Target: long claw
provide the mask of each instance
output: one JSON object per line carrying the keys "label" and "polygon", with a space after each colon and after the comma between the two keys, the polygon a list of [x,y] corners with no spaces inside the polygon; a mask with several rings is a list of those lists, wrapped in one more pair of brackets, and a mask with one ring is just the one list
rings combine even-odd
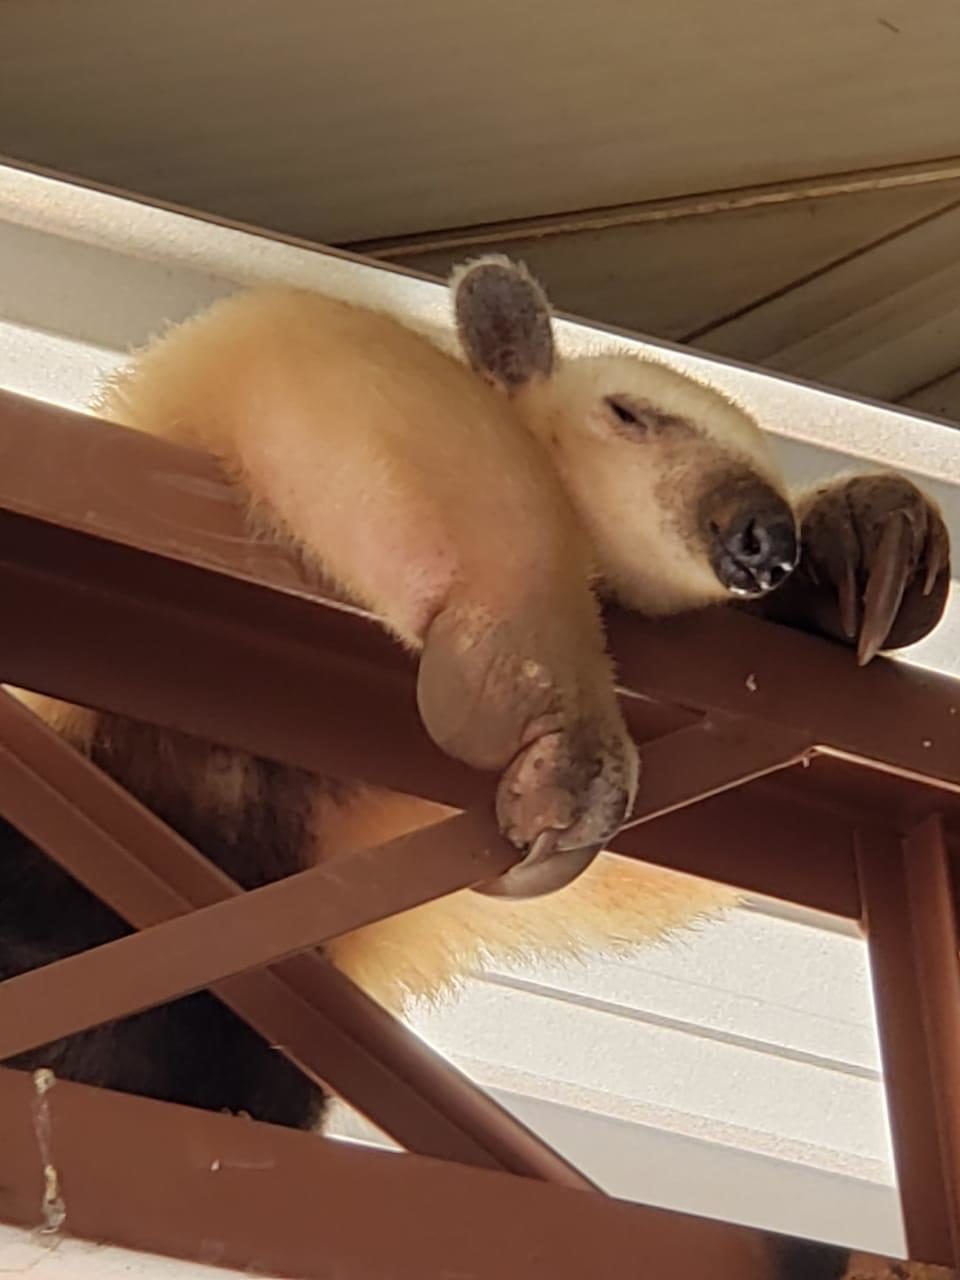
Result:
{"label": "long claw", "polygon": [[856,577],[853,565],[848,560],[845,564],[843,576],[838,585],[838,592],[841,624],[845,634],[849,640],[853,641],[857,635],[859,609],[858,592]]}
{"label": "long claw", "polygon": [[548,829],[540,834],[533,842],[529,852],[522,861],[495,880],[474,886],[474,891],[484,896],[501,897],[516,900],[539,897],[563,887],[582,873],[602,850],[602,845],[556,853],[560,832]]}
{"label": "long claw", "polygon": [[538,865],[552,856],[556,850],[559,839],[559,832],[554,829],[547,829],[539,834],[533,842],[529,852],[523,860],[523,864],[527,867]]}
{"label": "long claw", "polygon": [[864,599],[864,616],[858,644],[858,665],[865,666],[872,660],[883,646],[897,616],[913,566],[913,535],[911,523],[906,515],[901,513],[885,526],[871,568]]}
{"label": "long claw", "polygon": [[945,562],[944,548],[942,540],[933,534],[927,558],[927,570],[923,588],[923,597],[929,597],[935,586]]}

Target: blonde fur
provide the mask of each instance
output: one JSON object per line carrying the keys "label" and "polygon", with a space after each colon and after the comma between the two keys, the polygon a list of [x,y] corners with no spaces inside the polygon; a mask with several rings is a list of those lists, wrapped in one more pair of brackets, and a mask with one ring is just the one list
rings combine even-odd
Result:
{"label": "blonde fur", "polygon": [[[628,477],[615,449],[591,434],[589,400],[611,381],[665,401],[686,416],[710,417],[710,448],[762,459],[763,444],[739,409],[659,366],[627,362],[570,363],[548,387],[539,386],[510,404],[457,361],[388,317],[292,290],[267,290],[228,299],[164,336],[107,385],[94,408],[116,423],[211,451],[247,493],[257,526],[288,544],[359,603],[379,612],[405,644],[417,646],[439,598],[465,582],[480,590],[486,608],[507,611],[556,565],[563,578],[550,585],[570,616],[550,619],[554,627],[578,626],[591,644],[599,626],[589,584],[598,552],[606,570],[653,613],[714,599],[684,548],[657,517],[657,495],[631,459]],[[579,880],[549,898],[514,903],[463,892],[338,939],[329,948],[336,963],[379,1001],[396,1010],[416,998],[435,999],[453,990],[464,971],[541,957],[576,960],[592,954],[620,954],[732,905],[731,890],[605,854]],[[443,817],[445,810],[412,798],[367,788],[325,818],[325,848],[336,853],[380,842]],[[651,557],[639,579],[621,570],[591,514],[587,489],[599,484],[610,514]],[[96,718],[55,700],[22,695],[48,721],[80,747],[88,747]],[[220,751],[215,768],[198,766],[195,776],[216,785],[219,808],[246,774],[245,756],[226,768]],[[562,487],[566,484],[594,541],[591,547]],[[597,644],[598,680],[610,679]],[[553,453],[558,469],[544,465],[543,447]]]}
{"label": "blonde fur", "polygon": [[[337,966],[386,1007],[398,1012],[417,1000],[437,1001],[455,994],[465,974],[538,960],[577,962],[596,956],[614,957],[630,953],[659,938],[730,909],[739,899],[728,887],[605,853],[576,881],[546,898],[513,902],[462,891],[334,940],[328,949]],[[450,816],[453,811],[406,796],[372,790],[333,818],[336,848],[360,848],[372,846]]]}
{"label": "blonde fur", "polygon": [[330,953],[339,967],[388,1008],[401,1013],[412,1001],[445,999],[455,993],[466,974],[539,961],[577,963],[596,957],[614,958],[634,953],[643,946],[715,916],[736,904],[736,894],[723,887],[612,855],[601,855],[579,879],[548,897],[525,902],[483,898],[471,893],[455,894],[336,941]]}
{"label": "blonde fur", "polygon": [[[648,616],[661,616],[721,602],[729,598],[688,529],[677,517],[689,509],[682,496],[687,488],[716,476],[716,484],[739,465],[748,469],[785,497],[787,491],[763,433],[747,412],[722,393],[653,360],[628,355],[575,357],[559,363],[549,379],[531,381],[516,397],[516,407],[527,428],[546,445],[593,545],[599,575],[623,604]],[[655,408],[656,412],[683,425],[680,432],[653,433],[641,445],[612,431],[604,398],[612,395]]]}
{"label": "blonde fur", "polygon": [[[279,288],[234,295],[167,333],[109,381],[92,407],[107,420],[212,452],[247,492],[259,528],[295,546],[321,573],[361,605],[380,613],[403,642],[416,646],[437,600],[460,581],[471,583],[493,603],[510,591],[524,592],[544,566],[563,561],[572,586],[587,572],[588,551],[560,487],[498,396],[425,338],[388,316],[307,292]],[[515,523],[504,526],[504,509],[515,512]],[[335,560],[323,554],[335,545]]]}

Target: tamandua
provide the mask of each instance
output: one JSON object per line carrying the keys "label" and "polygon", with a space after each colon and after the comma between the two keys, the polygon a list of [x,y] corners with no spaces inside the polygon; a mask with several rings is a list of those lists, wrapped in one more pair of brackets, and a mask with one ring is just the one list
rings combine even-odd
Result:
{"label": "tamandua", "polygon": [[[598,603],[604,595],[651,616],[741,600],[777,619],[858,645],[861,658],[917,640],[937,624],[950,583],[948,537],[935,505],[899,476],[878,475],[837,480],[801,496],[789,495],[756,422],[723,394],[653,361],[631,355],[559,358],[548,302],[523,268],[496,257],[467,265],[451,281],[459,355],[392,316],[305,291],[280,288],[238,293],[168,332],[108,383],[93,409],[115,423],[209,451],[244,495],[253,531],[290,549],[309,579],[334,585],[418,654],[418,703],[425,726],[440,747],[472,766],[500,773],[496,809],[503,833],[528,855],[486,895],[459,893],[335,940],[327,949],[333,962],[389,1008],[446,989],[466,970],[506,958],[575,956],[630,948],[724,908],[733,896],[720,886],[599,853],[628,815],[638,784],[637,755],[618,708]],[[440,807],[343,780],[323,779],[209,742],[20,691],[43,718],[245,887],[255,887],[350,848],[362,848],[436,820]],[[299,1127],[318,1122],[323,1101],[315,1086],[210,994],[201,993],[33,1052],[11,1065],[49,1068],[66,1078]],[[0,832],[0,977],[10,976],[128,933],[128,927],[5,823]]]}

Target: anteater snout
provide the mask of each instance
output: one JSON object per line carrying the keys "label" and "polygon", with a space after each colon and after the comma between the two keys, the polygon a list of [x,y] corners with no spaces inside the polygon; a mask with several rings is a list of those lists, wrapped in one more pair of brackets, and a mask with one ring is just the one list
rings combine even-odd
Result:
{"label": "anteater snout", "polygon": [[760,596],[776,588],[795,569],[799,554],[799,539],[796,518],[788,502],[769,486],[761,482],[737,485],[733,493],[719,494],[714,502],[705,504],[704,521],[711,566],[719,581],[731,594],[741,596]]}

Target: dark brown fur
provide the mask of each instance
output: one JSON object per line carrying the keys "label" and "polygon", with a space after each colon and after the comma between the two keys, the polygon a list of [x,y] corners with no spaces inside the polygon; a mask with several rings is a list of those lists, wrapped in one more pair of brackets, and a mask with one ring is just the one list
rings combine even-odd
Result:
{"label": "dark brown fur", "polygon": [[[302,1128],[319,1121],[323,1096],[305,1076],[212,995],[201,993],[30,1052],[6,1065],[33,1069],[44,1066],[69,1079],[207,1109],[244,1112],[257,1119]],[[126,787],[244,888],[251,889],[304,868],[307,856],[311,795],[340,802],[350,789],[344,784],[318,780],[266,760],[246,757],[241,803],[233,809],[198,793],[197,772],[219,766],[232,767],[231,752],[112,716],[100,718],[89,751],[91,759]],[[130,927],[9,825],[0,821],[0,980],[128,934]]]}

